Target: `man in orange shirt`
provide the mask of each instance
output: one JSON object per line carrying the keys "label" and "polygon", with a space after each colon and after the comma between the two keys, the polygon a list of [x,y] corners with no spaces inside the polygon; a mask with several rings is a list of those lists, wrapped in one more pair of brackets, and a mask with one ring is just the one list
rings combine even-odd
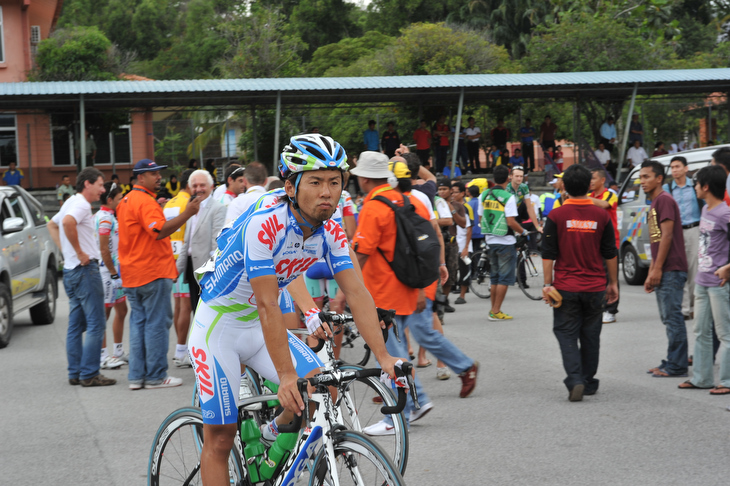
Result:
{"label": "man in orange shirt", "polygon": [[[428,350],[453,367],[462,379],[461,398],[467,397],[475,388],[478,363],[468,358],[433,328],[431,302],[426,297],[424,290],[409,287],[399,280],[388,262],[393,260],[397,234],[394,211],[389,207],[377,201],[372,201],[373,197],[380,195],[399,205],[403,204],[403,193],[389,185],[391,180],[397,188],[398,179],[388,168],[389,161],[386,155],[375,152],[363,152],[360,156],[357,167],[350,172],[357,177],[361,188],[368,192],[358,219],[358,228],[353,241],[356,254],[363,273],[364,284],[373,297],[377,307],[396,310],[396,323],[400,331],[410,328],[412,337]],[[411,422],[417,420],[434,407],[421,388],[420,380],[416,379],[416,385],[421,407],[419,411],[414,410],[410,397],[406,407],[407,417]],[[386,345],[390,354],[396,356],[408,355],[406,341],[399,342],[391,327]],[[368,435],[390,435],[394,434],[392,425],[385,420],[364,430]],[[417,213],[426,220],[430,219],[428,210],[417,197],[409,197]],[[410,180],[410,174],[404,162],[403,180]]]}
{"label": "man in orange shirt", "polygon": [[133,171],[138,181],[117,207],[117,215],[119,226],[119,257],[123,287],[131,307],[130,324],[129,387],[133,390],[144,388],[166,388],[182,385],[182,379],[168,376],[167,352],[169,345],[169,329],[172,324],[172,312],[170,296],[173,279],[178,277],[169,236],[198,211],[201,202],[192,198],[180,215],[168,221],[156,199],[161,179],[160,170],[165,168],[148,159],[143,159],[136,164]]}

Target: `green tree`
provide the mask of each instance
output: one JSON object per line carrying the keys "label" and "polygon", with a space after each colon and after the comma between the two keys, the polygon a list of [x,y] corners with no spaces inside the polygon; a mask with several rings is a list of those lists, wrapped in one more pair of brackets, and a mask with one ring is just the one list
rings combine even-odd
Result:
{"label": "green tree", "polygon": [[132,17],[132,29],[135,39],[135,50],[139,55],[141,59],[152,59],[162,50],[170,46],[172,31],[176,23],[177,14],[174,4],[168,0],[142,0],[137,6]]}
{"label": "green tree", "polygon": [[371,30],[377,30],[389,35],[398,35],[399,31],[410,24],[421,23],[444,22],[451,12],[457,12],[468,0],[372,0],[367,7],[366,31]]}
{"label": "green tree", "polygon": [[318,48],[314,53],[311,61],[306,67],[306,75],[309,77],[318,77],[324,75],[327,70],[333,68],[341,68],[349,66],[361,58],[393,44],[396,38],[381,33],[377,31],[371,31],[366,33],[361,37],[343,39],[336,43],[326,45]]}
{"label": "green tree", "polygon": [[118,57],[109,40],[97,27],[72,27],[57,30],[48,38],[42,41],[39,46],[36,58],[36,67],[29,75],[30,81],[87,81],[110,80],[118,79],[121,69]]}
{"label": "green tree", "polygon": [[304,59],[309,59],[318,48],[325,45],[335,43],[346,37],[356,37],[362,34],[351,18],[351,10],[358,8],[351,3],[347,3],[342,0],[301,0],[294,8],[288,20],[288,25],[287,29],[290,34],[300,36],[303,42],[307,44],[308,48],[303,54]]}

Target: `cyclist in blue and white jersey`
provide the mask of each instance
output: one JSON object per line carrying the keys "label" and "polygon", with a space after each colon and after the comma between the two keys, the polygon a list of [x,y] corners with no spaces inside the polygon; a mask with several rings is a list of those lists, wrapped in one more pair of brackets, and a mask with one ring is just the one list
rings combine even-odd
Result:
{"label": "cyclist in blue and white jersey", "polygon": [[[284,191],[272,202],[274,193],[268,193],[269,202],[243,214],[218,237],[218,249],[211,262],[202,267],[201,294],[189,340],[189,350],[195,370],[204,424],[204,443],[201,455],[201,476],[207,486],[228,484],[228,459],[236,432],[238,393],[230,386],[239,384],[241,363],[250,366],[261,375],[279,384],[278,399],[286,411],[275,420],[275,426],[289,422],[295,413],[300,416],[304,406],[296,385],[297,378],[316,374],[322,364],[305,344],[285,329],[283,315],[278,301],[280,292],[319,259],[324,258],[348,301],[361,333],[384,370],[393,377],[397,358],[390,356],[385,348],[373,299],[354,270],[345,234],[339,224],[331,220],[341,194],[347,165],[345,151],[332,138],[316,134],[292,137],[280,156],[279,170],[285,181]],[[308,329],[320,335],[324,332],[315,314],[307,316]]]}

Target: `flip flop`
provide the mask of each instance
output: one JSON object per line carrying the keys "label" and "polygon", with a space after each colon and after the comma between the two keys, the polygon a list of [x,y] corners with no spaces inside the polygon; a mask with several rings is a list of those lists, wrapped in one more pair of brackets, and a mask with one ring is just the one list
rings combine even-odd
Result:
{"label": "flip flop", "polygon": [[432,361],[431,360],[427,360],[425,364],[419,364],[418,363],[417,368],[426,368],[432,365]]}
{"label": "flip flop", "polygon": [[695,385],[689,380],[688,380],[678,385],[679,390],[680,389],[708,389],[712,387],[699,387]]}
{"label": "flip flop", "polygon": [[730,388],[720,385],[715,387],[709,392],[709,394],[714,395],[726,395],[730,394]]}

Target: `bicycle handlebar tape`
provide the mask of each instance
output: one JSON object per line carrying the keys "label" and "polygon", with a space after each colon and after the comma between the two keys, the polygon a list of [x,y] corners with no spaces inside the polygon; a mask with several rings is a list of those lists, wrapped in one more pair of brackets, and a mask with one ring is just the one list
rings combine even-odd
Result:
{"label": "bicycle handlebar tape", "polygon": [[[301,428],[303,418],[303,414],[301,415],[295,415],[294,419],[291,423],[278,426],[279,433],[282,434],[294,433],[298,433]],[[300,393],[303,397],[307,392],[307,380],[300,377],[297,381],[297,387]]]}
{"label": "bicycle handlebar tape", "polygon": [[562,304],[563,299],[561,294],[553,286],[548,294],[549,305],[554,308],[559,308]]}
{"label": "bicycle handlebar tape", "polygon": [[[407,389],[398,386],[398,401],[396,405],[392,407],[385,406],[381,407],[381,413],[385,415],[396,414],[401,413],[405,407],[407,399]],[[415,385],[411,382],[412,364],[409,362],[404,362],[399,369],[399,367],[395,367],[396,378],[405,377],[411,388]]]}

